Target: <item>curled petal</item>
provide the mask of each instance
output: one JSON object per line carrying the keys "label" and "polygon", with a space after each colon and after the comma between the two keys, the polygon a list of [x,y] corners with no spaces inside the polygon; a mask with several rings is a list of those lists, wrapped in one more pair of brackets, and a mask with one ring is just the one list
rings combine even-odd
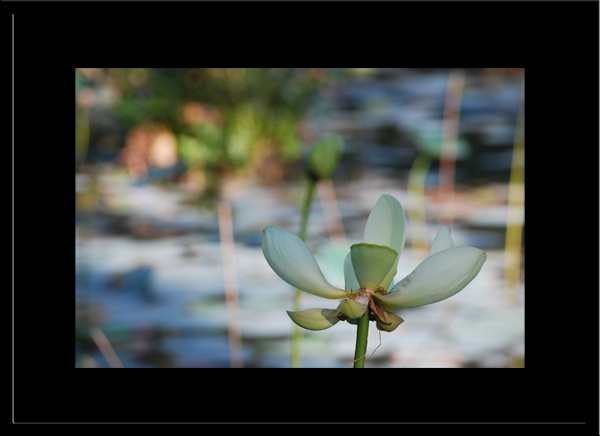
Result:
{"label": "curled petal", "polygon": [[356,278],[361,287],[365,287],[375,289],[379,287],[397,261],[398,252],[386,246],[363,243],[351,245],[351,260]]}
{"label": "curled petal", "polygon": [[282,227],[274,225],[268,225],[263,232],[262,248],[266,260],[277,275],[293,287],[320,297],[331,299],[338,299],[346,297],[347,293],[331,285],[324,277],[313,255],[304,242],[294,233]]}
{"label": "curled petal", "polygon": [[400,324],[404,322],[402,318],[395,314],[383,310],[383,314],[385,318],[386,323],[391,325],[386,325],[381,323],[377,321],[376,325],[379,330],[383,330],[389,332],[394,331]]}
{"label": "curled petal", "polygon": [[372,295],[378,299],[389,312],[405,307],[415,307],[434,303],[448,298],[461,290],[476,277],[487,257],[483,251],[473,247],[466,246],[450,248],[440,251],[428,257],[410,274],[392,288],[390,293],[385,295]]}
{"label": "curled petal", "polygon": [[349,318],[354,319],[361,318],[367,310],[367,304],[363,304],[355,300],[348,299],[344,299],[338,306],[336,310],[341,312]]}
{"label": "curled petal", "polygon": [[440,251],[450,248],[455,247],[450,233],[450,227],[446,225],[442,225],[438,231],[432,243],[428,256],[430,256]]}
{"label": "curled petal", "polygon": [[323,330],[331,327],[336,324],[339,320],[337,317],[338,311],[330,309],[307,309],[309,310],[297,311],[286,311],[287,313],[294,323],[303,328],[310,330]]}

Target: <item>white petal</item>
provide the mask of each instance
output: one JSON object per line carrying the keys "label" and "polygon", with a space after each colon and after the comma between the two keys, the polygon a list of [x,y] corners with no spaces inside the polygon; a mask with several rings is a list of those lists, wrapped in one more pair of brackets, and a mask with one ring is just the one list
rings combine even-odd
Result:
{"label": "white petal", "polygon": [[345,290],[349,292],[355,290],[359,290],[360,286],[355,274],[352,263],[351,256],[350,252],[346,257],[344,263]]}
{"label": "white petal", "polygon": [[405,238],[405,216],[402,208],[397,199],[390,195],[384,194],[378,200],[372,210],[368,218],[364,233],[364,242],[372,244],[388,246],[400,254],[404,246]]}
{"label": "white petal", "polygon": [[297,311],[286,311],[288,315],[294,323],[303,328],[310,330],[323,330],[331,327],[336,324],[339,320],[337,316],[338,311],[330,309],[307,309],[309,310]]}
{"label": "white petal", "polygon": [[276,274],[290,285],[303,291],[328,299],[338,299],[346,297],[347,293],[331,285],[324,277],[313,255],[303,241],[294,233],[280,226],[270,225],[264,229],[262,247],[265,258]]}
{"label": "white petal", "polygon": [[405,216],[402,207],[396,198],[390,195],[384,194],[378,200],[372,210],[368,218],[364,233],[364,241],[367,243],[387,246],[395,250],[398,254],[394,265],[380,285],[385,289],[389,287],[397,271],[397,264],[405,242]]}
{"label": "white petal", "polygon": [[438,252],[428,257],[410,274],[391,289],[391,293],[386,295],[372,295],[380,300],[389,312],[404,307],[414,307],[434,303],[445,299],[455,294],[464,288],[479,272],[487,256],[483,251],[474,247],[465,246],[446,249]]}
{"label": "white petal", "polygon": [[429,256],[443,250],[454,247],[454,244],[450,232],[450,227],[446,225],[442,225],[438,231],[432,243],[428,256]]}

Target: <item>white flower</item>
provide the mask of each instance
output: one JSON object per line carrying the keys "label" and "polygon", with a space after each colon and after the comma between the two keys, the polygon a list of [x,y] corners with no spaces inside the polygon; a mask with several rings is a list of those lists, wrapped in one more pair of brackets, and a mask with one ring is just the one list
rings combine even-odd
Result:
{"label": "white flower", "polygon": [[296,324],[310,330],[322,330],[332,326],[342,319],[354,324],[367,313],[380,330],[393,331],[404,320],[392,312],[402,308],[421,306],[444,300],[459,292],[476,277],[486,259],[486,254],[480,249],[468,246],[454,247],[449,226],[441,226],[431,246],[428,257],[410,274],[396,284],[392,285],[405,240],[405,216],[400,203],[391,195],[381,195],[370,214],[364,232],[364,243],[354,244],[344,261],[345,290],[333,286],[324,277],[313,255],[305,244],[297,235],[282,227],[273,224],[263,230],[263,253],[268,263],[278,276],[295,288],[328,299],[343,299],[335,309],[311,309],[287,313]]}

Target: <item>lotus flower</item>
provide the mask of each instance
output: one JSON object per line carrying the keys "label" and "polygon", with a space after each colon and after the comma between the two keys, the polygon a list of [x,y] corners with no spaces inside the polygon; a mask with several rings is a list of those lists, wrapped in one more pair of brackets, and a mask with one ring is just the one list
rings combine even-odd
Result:
{"label": "lotus flower", "polygon": [[486,254],[480,249],[468,246],[454,247],[448,225],[441,226],[432,244],[427,258],[416,267],[414,271],[396,284],[392,284],[405,240],[405,217],[400,202],[390,195],[382,195],[377,201],[368,218],[364,233],[364,242],[352,245],[344,263],[345,290],[334,286],[326,280],[309,248],[296,234],[280,226],[270,225],[264,229],[262,247],[265,258],[276,274],[290,285],[305,292],[324,298],[342,300],[335,309],[321,308],[287,312],[294,323],[308,330],[322,330],[331,327],[341,320],[354,324],[368,313],[369,319],[375,321],[378,329],[391,332],[404,320],[393,312],[403,308],[421,306],[441,301],[461,291],[476,277],[486,259]]}

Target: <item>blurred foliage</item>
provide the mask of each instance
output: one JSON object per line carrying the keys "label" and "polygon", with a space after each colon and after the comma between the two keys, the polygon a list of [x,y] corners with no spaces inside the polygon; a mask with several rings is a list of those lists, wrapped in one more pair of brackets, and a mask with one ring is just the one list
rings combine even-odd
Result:
{"label": "blurred foliage", "polygon": [[299,134],[299,124],[322,76],[320,72],[308,69],[184,69],[180,68],[130,69],[107,69],[106,71],[120,95],[114,105],[114,110],[130,129],[145,124],[158,125],[169,129],[176,135],[179,154],[189,171],[202,172],[207,189],[215,188],[218,179],[223,173],[249,171],[260,177],[269,178],[270,173],[264,165],[278,165],[298,159],[300,155],[302,139]]}
{"label": "blurred foliage", "polygon": [[[423,153],[430,159],[443,159],[448,150],[442,150],[442,140],[441,125],[439,130],[414,128],[409,131],[409,136],[419,151]],[[457,160],[463,160],[469,157],[471,153],[471,146],[467,139],[463,136],[459,136],[456,143],[456,147],[452,153],[452,157]]]}

